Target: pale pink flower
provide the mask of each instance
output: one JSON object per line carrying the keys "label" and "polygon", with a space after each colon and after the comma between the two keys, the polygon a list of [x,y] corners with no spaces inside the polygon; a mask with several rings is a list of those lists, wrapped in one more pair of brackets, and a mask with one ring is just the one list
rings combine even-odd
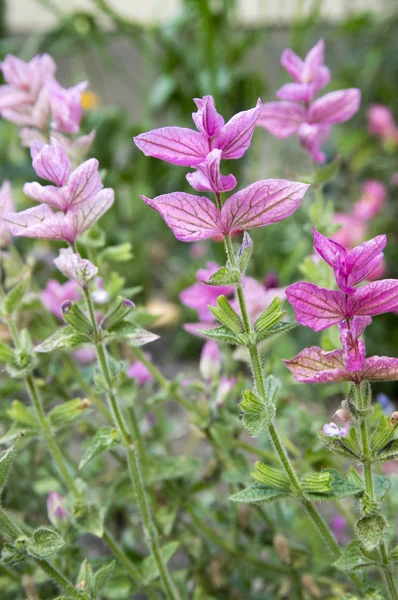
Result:
{"label": "pale pink flower", "polygon": [[55,491],[51,491],[47,498],[47,511],[48,517],[50,521],[55,527],[59,526],[60,522],[67,520],[68,514],[63,503],[64,501],[62,497],[59,493]]}
{"label": "pale pink flower", "polygon": [[[134,361],[127,369],[126,373],[129,378],[135,379],[138,385],[143,385],[153,380],[153,375],[148,369],[145,364],[138,360]],[[145,353],[145,357],[150,360],[152,356],[148,353]]]}
{"label": "pale pink flower", "polygon": [[210,381],[216,378],[220,371],[221,367],[221,353],[219,348],[216,342],[212,340],[207,340],[204,345],[201,352],[199,366],[200,372],[202,376],[206,381]]}
{"label": "pale pink flower", "polygon": [[97,357],[95,349],[92,345],[83,345],[79,348],[72,352],[73,357],[83,366],[91,364],[96,361]]}
{"label": "pale pink flower", "polygon": [[365,221],[370,220],[382,212],[383,208],[384,208],[387,195],[387,190],[384,184],[376,180],[369,180],[364,183],[361,198],[353,205],[353,215]]}
{"label": "pale pink flower", "polygon": [[84,287],[88,282],[92,281],[98,272],[98,268],[87,259],[82,258],[69,247],[60,249],[58,257],[53,261],[58,270],[68,279],[76,281],[80,286]]}
{"label": "pale pink flower", "polygon": [[234,387],[236,383],[236,378],[232,377],[228,378],[227,376],[222,376],[218,384],[215,401],[215,405],[218,409],[224,404],[228,397],[228,396]]}
{"label": "pale pink flower", "polygon": [[74,134],[79,132],[81,118],[83,114],[82,101],[82,94],[87,86],[87,82],[82,82],[70,88],[63,88],[57,81],[53,81],[49,88],[49,98],[52,118],[51,127],[56,130],[70,134]]}
{"label": "pale pink flower", "polygon": [[373,105],[368,112],[369,132],[372,134],[377,135],[386,140],[394,140],[397,138],[398,132],[392,111],[388,108],[382,105]]}

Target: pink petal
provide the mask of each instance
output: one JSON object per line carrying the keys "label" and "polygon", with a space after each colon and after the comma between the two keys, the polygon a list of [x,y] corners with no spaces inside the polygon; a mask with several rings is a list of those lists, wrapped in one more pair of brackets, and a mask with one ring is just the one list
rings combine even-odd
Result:
{"label": "pink petal", "polygon": [[365,359],[361,374],[361,380],[378,381],[393,381],[398,380],[398,358],[387,357],[373,356]]}
{"label": "pink petal", "polygon": [[86,161],[74,170],[70,176],[67,184],[68,198],[67,206],[88,200],[90,198],[101,190],[103,186],[98,170],[99,164],[97,159],[92,158]]}
{"label": "pink petal", "polygon": [[262,227],[281,220],[289,216],[298,208],[305,193],[309,186],[299,182],[291,182],[284,180],[272,179],[258,181],[231,196],[225,203],[221,212],[224,229],[227,233]]}
{"label": "pink petal", "polygon": [[213,148],[217,148],[222,149],[222,159],[236,159],[241,158],[249,147],[256,123],[261,111],[261,100],[259,99],[255,108],[241,112],[235,115],[225,124],[217,135],[213,138]]}
{"label": "pink petal", "polygon": [[103,214],[113,205],[114,199],[114,190],[110,188],[104,188],[95,195],[86,200],[73,205],[67,214],[68,218],[72,214],[74,228],[79,236],[90,228],[94,223],[98,221]]}
{"label": "pink petal", "polygon": [[220,174],[220,164],[222,151],[218,149],[215,149],[207,155],[205,162],[197,166],[197,171],[186,175],[187,180],[194,189],[198,191],[212,191],[215,193],[220,193],[232,190],[237,185],[237,180],[232,174],[224,176]]}
{"label": "pink petal", "polygon": [[301,383],[327,383],[351,380],[351,376],[345,369],[343,356],[343,352],[341,349],[328,352],[323,351],[321,348],[314,346],[309,348],[304,349],[292,359],[283,361],[292,374],[295,380]]}
{"label": "pink petal", "polygon": [[365,353],[366,351],[364,341],[359,339],[367,326],[371,323],[372,319],[369,317],[354,317],[348,325],[346,321],[339,323],[340,338],[344,353],[344,358],[346,369],[351,372],[359,371],[362,367],[365,357]]}
{"label": "pink petal", "polygon": [[161,214],[166,223],[172,230],[176,238],[182,241],[195,241],[207,239],[213,237],[222,233],[222,225],[220,216],[216,207],[208,198],[179,192],[159,196],[153,199],[142,196],[141,197],[148,205]]}
{"label": "pink petal", "polygon": [[297,82],[301,82],[301,77],[304,66],[304,61],[290,49],[285,49],[282,54],[281,59],[281,64],[285,69]]}
{"label": "pink petal", "polygon": [[320,164],[324,163],[326,160],[326,154],[320,150],[322,144],[328,138],[330,131],[330,125],[316,125],[307,123],[303,123],[300,127],[298,132],[300,144],[308,151],[314,161]]}
{"label": "pink petal", "polygon": [[49,206],[42,204],[42,205],[17,213],[10,213],[7,218],[10,230],[13,235],[44,239],[53,239],[64,240],[73,243],[76,238],[76,233],[71,220],[63,212],[54,213]]}
{"label": "pink petal", "polygon": [[23,189],[24,193],[30,198],[38,202],[44,202],[44,203],[57,208],[62,208],[63,200],[61,189],[54,186],[43,186],[37,182],[33,182],[31,183],[25,183]]}
{"label": "pink petal", "polygon": [[302,105],[292,102],[270,102],[263,105],[262,110],[256,125],[263,127],[272,134],[281,139],[289,136],[298,133],[300,126],[306,120],[306,111]]}
{"label": "pink petal", "polygon": [[295,102],[310,102],[312,98],[316,91],[314,85],[310,83],[289,83],[284,85],[276,92],[276,96],[282,100],[290,101]]}
{"label": "pink petal", "polygon": [[207,155],[210,150],[208,142],[201,133],[186,128],[174,127],[165,127],[141,134],[133,139],[136,145],[146,156],[151,156],[177,165],[188,166],[193,166],[199,164],[204,161]]}
{"label": "pink petal", "polygon": [[354,295],[348,296],[347,303],[346,316],[350,317],[355,315],[372,316],[396,310],[398,307],[398,280],[392,279],[384,279],[366,285],[357,289]]}
{"label": "pink petal", "polygon": [[332,268],[336,265],[339,257],[342,256],[344,257],[348,254],[344,247],[339,244],[331,239],[326,237],[321,234],[313,227],[312,230],[314,238],[314,247],[317,252]]}
{"label": "pink petal", "polygon": [[31,147],[32,165],[37,174],[44,179],[51,181],[60,187],[66,182],[71,169],[71,163],[69,158],[62,146],[55,140],[55,139],[51,139],[51,144],[43,144],[39,141],[33,143]]}
{"label": "pink petal", "polygon": [[301,76],[301,79],[303,83],[311,82],[315,80],[318,74],[320,68],[323,64],[324,58],[324,42],[321,38],[317,43],[308,53],[305,58]]}
{"label": "pink petal", "polygon": [[308,122],[312,124],[317,123],[327,125],[339,123],[349,120],[359,109],[361,96],[360,90],[355,88],[348,89],[331,92],[314,101],[309,108],[308,117]]}
{"label": "pink petal", "polygon": [[213,137],[214,135],[218,133],[224,124],[224,119],[217,111],[215,107],[215,102],[212,96],[208,95],[203,97],[202,99],[194,99],[195,104],[197,105],[198,111],[191,115],[198,130],[209,138]]}
{"label": "pink petal", "polygon": [[315,331],[320,331],[340,322],[345,316],[345,294],[340,291],[333,291],[322,288],[312,283],[303,282],[299,282],[289,286],[286,290],[286,295],[288,300],[293,307],[295,312],[296,320],[302,325],[310,327]]}
{"label": "pink petal", "polygon": [[12,240],[12,236],[10,232],[7,223],[3,219],[9,215],[10,213],[15,211],[15,210],[10,183],[8,181],[4,181],[0,189],[0,246],[6,246],[10,244]]}
{"label": "pink petal", "polygon": [[379,265],[383,258],[383,253],[382,251],[386,245],[387,241],[386,235],[379,235],[372,239],[364,242],[352,250],[347,257],[347,266],[350,273],[349,281],[351,285],[355,285],[367,278],[368,275]]}

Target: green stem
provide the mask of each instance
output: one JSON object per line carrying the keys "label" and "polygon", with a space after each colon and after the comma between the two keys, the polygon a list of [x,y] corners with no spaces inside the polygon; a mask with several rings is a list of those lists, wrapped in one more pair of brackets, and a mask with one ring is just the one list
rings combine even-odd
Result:
{"label": "green stem", "polygon": [[[363,418],[360,425],[361,441],[362,439],[364,477],[366,493],[374,504],[376,502],[374,487],[372,470],[371,451],[369,439],[368,424],[366,418]],[[383,565],[382,569],[386,582],[391,600],[398,600],[398,589],[396,584],[392,566],[389,560],[388,551],[386,543],[383,539],[380,545],[380,553]],[[359,410],[365,410],[370,407],[367,406],[362,395],[361,386],[357,383],[356,388],[357,405]],[[378,513],[381,512],[379,507]]]}
{"label": "green stem", "polygon": [[88,310],[93,328],[96,341],[95,345],[99,364],[104,381],[107,387],[107,396],[114,422],[123,440],[127,453],[129,472],[137,498],[140,513],[146,540],[158,568],[160,578],[166,597],[170,600],[180,600],[180,595],[171,577],[170,573],[162,555],[160,541],[156,526],[153,519],[140,465],[139,445],[135,445],[126,425],[114,390],[105,347],[100,335],[89,288],[84,288],[84,293]]}
{"label": "green stem", "polygon": [[[297,496],[302,503],[308,515],[320,533],[335,558],[341,556],[341,551],[333,535],[327,525],[318,511],[310,501],[306,499],[301,489],[300,483],[274,424],[272,422],[269,427],[270,436],[281,464],[291,483],[292,487],[295,491]],[[263,371],[258,351],[257,344],[249,345],[249,350],[254,381],[257,392],[262,398],[266,398],[264,378]],[[241,282],[237,287],[237,293],[244,327],[247,334],[252,333],[252,328]],[[231,239],[229,235],[225,235],[224,239],[226,252],[229,263],[233,268],[237,269],[235,256]],[[351,578],[356,585],[360,586],[360,581],[354,574]]]}

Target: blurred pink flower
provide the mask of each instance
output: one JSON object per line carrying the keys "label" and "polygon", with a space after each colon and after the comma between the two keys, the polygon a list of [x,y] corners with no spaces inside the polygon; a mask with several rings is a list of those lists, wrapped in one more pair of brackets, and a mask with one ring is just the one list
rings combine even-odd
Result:
{"label": "blurred pink flower", "polygon": [[384,208],[387,195],[387,190],[384,184],[376,180],[367,180],[364,184],[362,190],[362,194],[359,200],[354,204],[352,214],[361,220],[366,221],[370,220],[382,212],[383,208]]}
{"label": "blurred pink flower", "polygon": [[[138,385],[143,385],[153,380],[153,375],[141,361],[137,360],[127,368],[126,373],[129,378],[135,379]],[[145,353],[145,357],[148,359],[151,359],[151,355],[149,353]]]}
{"label": "blurred pink flower", "polygon": [[232,377],[228,378],[227,376],[222,376],[218,384],[216,396],[215,400],[215,404],[217,408],[221,407],[227,399],[229,394],[234,387],[236,382],[236,378]]}
{"label": "blurred pink flower", "polygon": [[67,518],[68,514],[63,504],[63,498],[59,493],[55,491],[51,491],[47,498],[47,511],[48,517],[50,521],[55,527],[59,526],[60,522],[65,521]]}
{"label": "blurred pink flower", "polygon": [[392,111],[388,108],[382,105],[373,105],[368,112],[369,132],[372,134],[377,135],[386,140],[397,140],[398,132]]}
{"label": "blurred pink flower", "polygon": [[93,363],[97,359],[95,348],[90,345],[84,345],[77,349],[72,352],[73,357],[82,365],[88,365]]}
{"label": "blurred pink flower", "polygon": [[44,306],[59,319],[63,320],[61,309],[61,305],[65,300],[78,301],[81,297],[81,292],[78,284],[74,281],[69,281],[63,284],[62,284],[55,280],[48,280],[46,287],[40,294],[41,299]]}
{"label": "blurred pink flower", "polygon": [[221,353],[219,348],[216,342],[212,340],[207,340],[202,348],[199,365],[200,372],[202,376],[206,381],[210,381],[216,378],[220,371],[221,367]]}
{"label": "blurred pink flower", "polygon": [[15,208],[12,196],[10,183],[8,181],[4,181],[0,189],[0,246],[6,246],[10,244],[12,240],[12,236],[6,223],[3,219],[5,217],[11,212],[15,211]]}
{"label": "blurred pink flower", "polygon": [[56,130],[71,134],[79,133],[80,123],[83,114],[82,101],[82,94],[87,86],[87,82],[82,82],[70,88],[63,88],[58,82],[54,80],[49,87],[49,98],[52,117],[51,127]]}

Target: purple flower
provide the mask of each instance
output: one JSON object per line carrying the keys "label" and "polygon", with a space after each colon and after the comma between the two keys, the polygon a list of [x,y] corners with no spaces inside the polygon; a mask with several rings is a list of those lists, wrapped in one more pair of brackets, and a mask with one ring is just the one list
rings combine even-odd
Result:
{"label": "purple flower", "polygon": [[15,208],[11,192],[11,187],[9,181],[4,181],[0,189],[0,246],[6,246],[11,243],[12,237],[7,226],[7,225],[3,219],[11,212],[15,211]]}
{"label": "purple flower", "polygon": [[[129,378],[135,379],[138,385],[143,385],[153,380],[153,375],[141,361],[137,360],[130,365],[127,369],[126,373]],[[151,355],[149,353],[145,353],[146,359],[151,359]]]}
{"label": "purple flower", "polygon": [[322,144],[328,137],[331,125],[347,121],[358,111],[360,102],[360,90],[355,88],[335,91],[327,94],[312,102],[313,95],[320,89],[326,86],[330,78],[329,70],[323,65],[323,57],[324,45],[321,39],[303,61],[290,50],[285,50],[282,56],[282,64],[294,78],[296,83],[285,85],[277,92],[277,96],[283,100],[279,102],[271,102],[264,104],[256,125],[262,126],[276,137],[281,139],[294,135],[298,136],[300,144],[308,151],[315,162],[322,163],[326,161],[326,155],[320,149]]}
{"label": "purple flower", "polygon": [[78,284],[74,281],[69,281],[61,285],[57,280],[48,280],[46,287],[40,294],[41,299],[45,307],[58,318],[62,320],[61,306],[65,300],[76,301],[80,300],[81,294]]}
{"label": "purple flower", "polygon": [[343,427],[339,427],[338,425],[333,422],[330,423],[323,426],[323,433],[328,436],[331,437],[347,437],[347,436],[349,432],[349,425],[344,425]]}
{"label": "purple flower", "polygon": [[216,378],[220,371],[221,367],[221,353],[219,348],[216,342],[212,340],[207,340],[202,348],[199,365],[200,372],[202,376],[206,381],[210,381]]}
{"label": "purple flower", "polygon": [[261,109],[261,103],[259,99],[255,108],[237,114],[225,124],[223,118],[216,111],[213,96],[206,96],[201,99],[194,99],[199,111],[193,114],[194,122],[199,131],[178,127],[165,127],[141,134],[134,138],[134,142],[145,155],[154,157],[178,165],[193,167],[205,162],[207,155],[214,149],[222,150],[222,159],[240,159],[249,147],[257,119]]}
{"label": "purple flower", "polygon": [[47,500],[47,511],[48,517],[51,523],[57,528],[61,522],[67,520],[68,514],[63,505],[63,498],[57,491],[53,491],[48,494]]}

